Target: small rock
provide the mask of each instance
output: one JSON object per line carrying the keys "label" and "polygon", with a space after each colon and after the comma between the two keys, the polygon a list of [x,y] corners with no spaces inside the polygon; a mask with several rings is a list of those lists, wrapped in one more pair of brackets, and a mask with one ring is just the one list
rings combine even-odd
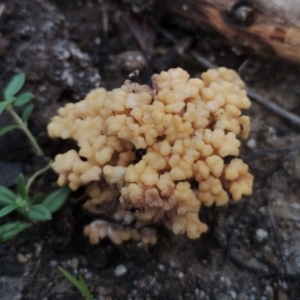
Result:
{"label": "small rock", "polygon": [[100,45],[101,43],[101,39],[98,37],[97,36],[94,40],[94,42],[96,45]]}
{"label": "small rock", "polygon": [[244,293],[240,293],[238,296],[238,300],[248,300],[248,296]]}
{"label": "small rock", "polygon": [[268,284],[265,288],[265,292],[268,297],[269,299],[269,297],[272,298],[274,297],[274,293],[273,288],[269,285]]}
{"label": "small rock", "polygon": [[104,287],[101,287],[97,288],[97,293],[98,291],[99,295],[103,296],[107,296],[112,292],[111,288]]}
{"label": "small rock", "polygon": [[76,258],[72,258],[70,262],[70,267],[74,269],[78,269],[79,261],[80,260]]}
{"label": "small rock", "polygon": [[231,290],[230,289],[229,293],[232,299],[236,299],[237,297],[237,293],[235,291]]}
{"label": "small rock", "polygon": [[55,260],[51,260],[49,264],[51,266],[49,267],[56,268],[58,264],[59,263]]}
{"label": "small rock", "polygon": [[253,149],[256,147],[256,140],[254,138],[250,138],[247,143],[248,144],[246,144],[248,148]]}
{"label": "small rock", "polygon": [[38,243],[35,243],[35,255],[36,257],[39,256],[42,250],[42,245]]}
{"label": "small rock", "polygon": [[125,275],[127,272],[127,268],[123,265],[119,265],[115,268],[114,272],[115,276],[119,277]]}
{"label": "small rock", "polygon": [[202,300],[206,299],[206,295],[204,291],[202,290],[201,290],[199,295],[199,299]]}
{"label": "small rock", "polygon": [[184,279],[185,277],[185,275],[181,272],[178,273],[178,278],[180,279]]}
{"label": "small rock", "polygon": [[261,242],[265,241],[268,237],[268,232],[264,231],[266,230],[261,229],[257,229],[256,232],[256,237],[259,242]]}
{"label": "small rock", "polygon": [[288,289],[288,283],[285,281],[281,281],[283,282],[279,281],[281,288],[285,291],[289,290]]}
{"label": "small rock", "polygon": [[28,258],[24,255],[20,253],[17,255],[17,257],[18,261],[22,263],[26,263],[28,260]]}
{"label": "small rock", "polygon": [[215,299],[218,300],[230,300],[232,299],[228,296],[222,293],[218,294],[218,292],[215,296]]}
{"label": "small rock", "polygon": [[63,293],[71,289],[72,284],[66,279],[67,280],[60,281],[62,282],[57,283],[53,289],[56,293]]}
{"label": "small rock", "polygon": [[17,293],[10,299],[13,300],[21,300],[22,298],[22,294],[21,293]]}
{"label": "small rock", "polygon": [[180,265],[178,259],[174,258],[171,258],[169,262],[170,267],[173,269],[179,269]]}
{"label": "small rock", "polygon": [[87,272],[84,276],[85,279],[90,279],[92,277],[92,273],[91,272]]}
{"label": "small rock", "polygon": [[4,276],[0,277],[0,288],[1,300],[17,300],[22,299],[22,293],[21,293],[24,288],[24,278],[22,277],[17,277]]}
{"label": "small rock", "polygon": [[145,67],[146,61],[143,55],[140,51],[125,51],[117,56],[117,62],[120,68],[124,70],[129,72],[134,70],[137,69],[142,69]]}
{"label": "small rock", "polygon": [[166,270],[165,266],[163,264],[159,263],[158,265],[158,269],[163,272],[167,271]]}
{"label": "small rock", "polygon": [[88,271],[88,269],[86,268],[80,268],[79,271],[81,274],[86,274]]}

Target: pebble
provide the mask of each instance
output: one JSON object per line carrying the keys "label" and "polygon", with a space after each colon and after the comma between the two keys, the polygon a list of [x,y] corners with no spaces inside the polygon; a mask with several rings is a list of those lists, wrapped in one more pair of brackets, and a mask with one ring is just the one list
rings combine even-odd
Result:
{"label": "pebble", "polygon": [[116,60],[120,68],[123,70],[130,72],[136,69],[142,69],[145,67],[146,63],[146,61],[141,51],[125,51],[117,56]]}
{"label": "pebble", "polygon": [[171,259],[170,259],[169,263],[170,267],[174,269],[178,269],[179,267],[179,263],[177,259],[173,258]]}
{"label": "pebble", "polygon": [[24,255],[20,253],[17,255],[17,257],[18,261],[22,263],[26,263],[28,260],[28,258]]}
{"label": "pebble", "polygon": [[268,232],[262,229],[257,229],[256,232],[256,236],[258,241],[261,242],[265,241],[268,237]]}
{"label": "pebble", "polygon": [[158,265],[158,269],[163,272],[167,271],[166,270],[165,266],[163,264],[159,263]]}
{"label": "pebble", "polygon": [[86,268],[80,268],[79,271],[81,274],[86,274],[88,271],[88,269]]}
{"label": "pebble", "polygon": [[246,146],[247,144],[248,148],[252,149],[256,148],[256,140],[254,138],[250,138],[247,143]]}
{"label": "pebble", "polygon": [[101,39],[98,37],[94,39],[94,43],[97,45],[100,45],[101,43]]}
{"label": "pebble", "polygon": [[91,272],[87,272],[84,276],[85,279],[90,279],[92,277],[92,273]]}
{"label": "pebble", "polygon": [[42,245],[38,243],[35,243],[35,256],[39,256],[40,252],[41,254],[42,249]]}
{"label": "pebble", "polygon": [[79,259],[77,258],[72,258],[70,262],[70,267],[74,269],[78,269],[79,263]]}
{"label": "pebble", "polygon": [[180,279],[184,279],[185,277],[185,275],[181,272],[179,272],[178,277]]}
{"label": "pebble", "polygon": [[199,299],[202,300],[206,299],[206,295],[204,291],[202,290],[201,290],[199,295]]}
{"label": "pebble", "polygon": [[51,266],[49,267],[56,268],[58,264],[59,263],[55,260],[51,260],[49,264]]}
{"label": "pebble", "polygon": [[97,292],[102,296],[109,296],[107,295],[111,294],[112,291],[111,288],[105,287],[99,287],[98,289],[97,287]]}
{"label": "pebble", "polygon": [[270,133],[275,133],[276,131],[274,127],[270,126],[269,125],[268,130]]}
{"label": "pebble", "polygon": [[127,272],[127,268],[123,265],[119,265],[115,268],[114,272],[115,276],[119,277],[125,275]]}
{"label": "pebble", "polygon": [[235,291],[231,290],[230,289],[229,293],[232,299],[236,299],[237,297],[237,293]]}
{"label": "pebble", "polygon": [[21,300],[22,298],[22,294],[20,293],[18,293],[14,295],[12,299],[11,297],[11,300]]}
{"label": "pebble", "polygon": [[248,296],[244,293],[240,293],[238,296],[238,300],[248,300]]}
{"label": "pebble", "polygon": [[287,291],[288,289],[288,283],[285,281],[281,282],[283,281],[279,281],[279,284],[283,290]]}
{"label": "pebble", "polygon": [[265,288],[265,290],[266,294],[272,298],[273,298],[274,294],[273,288],[269,285],[268,284]]}

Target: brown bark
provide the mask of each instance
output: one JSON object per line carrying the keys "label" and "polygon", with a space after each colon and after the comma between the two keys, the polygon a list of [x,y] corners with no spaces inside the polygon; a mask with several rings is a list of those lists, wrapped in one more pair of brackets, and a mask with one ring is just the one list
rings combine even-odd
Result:
{"label": "brown bark", "polygon": [[162,1],[157,1],[157,9],[166,13],[179,15],[189,22],[202,28],[209,28],[218,32],[227,39],[230,43],[253,51],[261,55],[269,57],[279,57],[293,62],[300,63],[300,5],[299,0],[254,0],[250,1],[224,0],[166,0]]}

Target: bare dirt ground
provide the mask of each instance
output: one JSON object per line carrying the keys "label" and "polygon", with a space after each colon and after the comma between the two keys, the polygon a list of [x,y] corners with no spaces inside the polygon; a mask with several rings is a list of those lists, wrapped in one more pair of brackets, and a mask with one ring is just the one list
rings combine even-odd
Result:
{"label": "bare dirt ground", "polygon": [[[210,226],[209,232],[197,240],[190,240],[184,236],[174,236],[166,228],[160,228],[157,245],[144,248],[131,241],[118,247],[107,240],[93,247],[82,235],[83,226],[93,220],[74,201],[83,191],[74,192],[69,202],[56,214],[51,222],[37,224],[13,240],[0,245],[0,299],[13,300],[79,299],[79,292],[57,271],[60,265],[75,274],[82,273],[95,299],[199,299],[236,300],[300,299],[300,147],[299,128],[254,102],[247,113],[252,118],[252,132],[249,140],[242,143],[241,156],[249,163],[251,171],[256,177],[253,195],[220,208],[212,207],[203,209],[199,217]],[[126,79],[131,69],[144,67],[142,61],[132,62],[129,57],[137,57],[143,53],[131,30],[124,12],[118,2],[106,6],[107,12],[103,15],[103,5],[96,1],[3,0],[4,9],[0,17],[0,72],[1,90],[13,75],[21,71],[26,73],[27,80],[26,89],[36,95],[35,110],[30,122],[30,128],[49,157],[64,152],[73,144],[63,141],[50,141],[44,128],[59,107],[65,103],[79,101],[90,89],[100,86],[110,89],[117,87]],[[296,114],[300,114],[300,66],[237,54],[214,35],[182,26],[165,18],[148,30],[148,35],[156,37],[151,60],[146,63],[141,80],[146,82],[149,74],[172,67],[182,66],[194,77],[205,70],[188,54],[174,54],[174,44],[163,35],[161,29],[171,33],[178,42],[187,36],[193,36],[192,48],[216,64],[236,69],[247,83],[264,96]],[[13,188],[21,168],[26,175],[41,165],[20,132],[12,132],[0,138],[1,183]],[[36,183],[35,191],[47,192],[55,187],[56,175],[50,172]],[[0,128],[10,120],[5,113],[0,119]],[[20,217],[12,214],[0,222],[16,219]],[[117,271],[122,268],[124,272],[122,277]]]}

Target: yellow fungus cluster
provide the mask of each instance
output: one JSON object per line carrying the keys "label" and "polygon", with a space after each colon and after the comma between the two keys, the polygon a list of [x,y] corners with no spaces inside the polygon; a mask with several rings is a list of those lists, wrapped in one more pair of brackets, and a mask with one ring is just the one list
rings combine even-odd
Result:
{"label": "yellow fungus cluster", "polygon": [[234,158],[227,164],[223,158],[239,155],[240,142],[236,137],[247,138],[250,128],[250,118],[241,114],[241,109],[247,109],[251,104],[244,89],[244,84],[235,71],[224,68],[209,70],[201,75],[202,79],[189,77],[188,73],[178,67],[152,76],[153,88],[127,80],[122,87],[109,92],[101,87],[89,93],[84,100],[61,108],[48,126],[48,132],[51,137],[71,138],[77,141],[79,148],[78,152],[74,150],[56,156],[53,168],[59,174],[58,185],[69,185],[73,191],[86,184],[90,199],[85,203],[85,208],[96,213],[104,213],[117,222],[96,221],[85,227],[85,233],[94,244],[107,236],[116,243],[120,243],[131,238],[147,243],[155,243],[155,231],[149,227],[156,223],[164,224],[176,234],[186,233],[189,238],[196,238],[207,230],[207,225],[199,220],[198,215],[201,205],[224,205],[229,199],[229,193],[235,201],[252,192],[253,176],[248,173],[248,167],[240,158]]}

